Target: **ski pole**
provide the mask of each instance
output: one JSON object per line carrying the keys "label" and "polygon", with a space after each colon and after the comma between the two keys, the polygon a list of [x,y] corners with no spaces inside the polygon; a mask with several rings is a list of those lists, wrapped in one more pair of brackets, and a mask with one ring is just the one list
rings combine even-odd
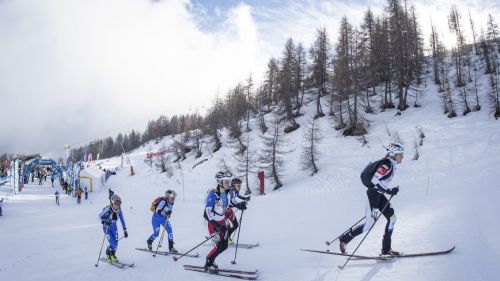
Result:
{"label": "ski pole", "polygon": [[391,195],[389,199],[380,213],[375,220],[375,221],[365,235],[353,252],[351,253],[346,261],[342,266],[338,266],[340,270],[341,269],[342,270],[350,260],[355,253],[361,245],[362,243],[371,231],[378,220],[388,206],[389,206],[390,202],[394,195]]}
{"label": "ski pole", "polygon": [[235,252],[234,259],[235,260],[231,261],[231,264],[236,264],[236,259],[237,253],[239,242],[240,233],[242,222],[242,218],[244,211],[245,210],[242,210],[240,216],[239,226],[238,231],[237,239]]}
{"label": "ski pole", "polygon": [[99,254],[97,261],[97,264],[96,262],[95,267],[99,267],[98,266],[102,252],[103,247],[106,236],[106,235],[108,228],[107,226],[104,233],[104,235],[103,240],[101,246]]}
{"label": "ski pole", "polygon": [[160,238],[159,243],[157,247],[155,253],[154,251],[153,257],[156,257],[156,253],[157,254],[159,249],[161,246],[163,239],[165,231],[165,228],[163,228],[162,233]]}
{"label": "ski pole", "polygon": [[213,238],[214,236],[219,234],[219,232],[214,232],[212,235],[197,245],[185,253],[178,257],[174,256],[173,255],[173,260],[176,261],[184,256],[188,254],[192,251],[200,246],[204,243]]}
{"label": "ski pole", "polygon": [[340,235],[336,237],[336,238],[331,241],[326,241],[326,245],[328,246],[334,242],[342,236],[359,223],[364,219],[367,217],[365,216],[363,216],[363,217],[350,227]]}

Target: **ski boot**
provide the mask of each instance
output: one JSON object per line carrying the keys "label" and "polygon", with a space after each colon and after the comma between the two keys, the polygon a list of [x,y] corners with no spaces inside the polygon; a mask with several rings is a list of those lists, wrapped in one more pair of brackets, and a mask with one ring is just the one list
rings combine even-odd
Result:
{"label": "ski boot", "polygon": [[147,241],[147,249],[150,251],[152,251],[152,245],[153,241],[149,238]]}
{"label": "ski boot", "polygon": [[346,254],[347,252],[346,250],[347,244],[348,243],[340,241],[339,244],[339,249],[342,254]]}
{"label": "ski boot", "polygon": [[174,242],[169,240],[169,252],[173,254],[177,254],[178,252],[174,247],[174,245],[173,247]]}
{"label": "ski boot", "polygon": [[106,252],[106,260],[110,263],[114,262],[112,260],[111,252],[110,249],[107,249]]}
{"label": "ski boot", "polygon": [[401,256],[401,253],[397,251],[390,249],[386,250],[382,250],[381,256],[382,255],[386,255],[396,257]]}
{"label": "ski boot", "polygon": [[214,263],[214,262],[209,259],[207,259],[204,267],[204,271],[212,273],[218,273],[218,265]]}
{"label": "ski boot", "polygon": [[111,249],[109,257],[107,257],[111,259],[111,262],[118,262],[118,260],[115,254],[115,252],[116,251],[112,250]]}

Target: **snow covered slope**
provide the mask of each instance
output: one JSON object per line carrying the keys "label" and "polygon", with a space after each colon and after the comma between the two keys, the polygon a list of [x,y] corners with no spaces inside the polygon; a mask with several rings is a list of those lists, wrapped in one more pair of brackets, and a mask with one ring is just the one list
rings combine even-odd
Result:
{"label": "snow covered slope", "polygon": [[[235,251],[231,248],[216,259],[220,267],[262,270],[260,280],[497,280],[500,275],[500,227],[498,220],[500,191],[497,178],[500,174],[500,122],[492,119],[484,109],[464,117],[449,119],[442,114],[437,97],[430,86],[420,108],[411,108],[398,117],[393,110],[366,117],[372,121],[367,137],[369,144],[364,147],[354,138],[346,138],[338,135],[328,117],[319,120],[324,138],[321,144],[322,155],[318,164],[321,172],[313,177],[300,170],[299,159],[303,127],[287,136],[290,146],[296,149],[286,157],[286,175],[282,191],[270,191],[264,196],[254,194],[242,222],[241,243],[259,242],[261,246],[250,250],[242,249],[238,251],[237,265],[230,265]],[[167,189],[175,189],[179,194],[171,220],[177,249],[184,252],[203,240],[207,232],[202,215],[206,191],[214,186],[214,177],[222,157],[231,164],[233,150],[227,146],[213,155],[205,151],[203,156],[207,161],[192,169],[196,161],[192,155],[182,163],[182,175],[177,168],[174,177],[168,178],[144,163],[145,153],[160,146],[151,144],[134,151],[130,156],[136,175],[130,178],[128,169],[121,169],[106,184],[122,197],[124,214],[130,237],[120,240],[117,256],[124,261],[135,261],[136,268],[121,270],[106,264],[94,267],[103,237],[98,214],[107,202],[107,190],[93,194],[79,206],[72,198],[62,195],[61,206],[56,206],[52,186],[29,185],[17,196],[4,202],[4,216],[0,218],[0,280],[192,280],[225,280],[221,277],[187,271],[182,268],[183,264],[203,264],[210,247],[202,246],[195,250],[202,256],[198,259],[184,258],[175,263],[170,257],[160,256],[154,258],[148,253],[136,251],[134,247],[144,247],[151,232],[150,202]],[[389,262],[351,261],[342,272],[336,267],[346,260],[342,257],[301,252],[300,248],[326,249],[324,241],[332,239],[364,215],[364,188],[359,181],[359,173],[366,164],[385,155],[381,145],[391,140],[386,129],[398,132],[405,142],[408,151],[392,184],[401,186],[400,192],[392,201],[398,218],[393,235],[393,247],[405,253],[445,249],[456,244],[456,251],[446,256],[400,259]],[[359,250],[359,254],[379,254],[385,220],[381,219]],[[416,135],[416,126],[421,127],[426,136],[417,161],[411,161],[411,147]],[[299,121],[303,126],[310,117],[313,107]],[[119,159],[103,161],[106,166],[118,165]],[[347,247],[351,252],[361,238],[356,238]],[[330,249],[337,250],[339,245],[333,244]],[[166,137],[162,142],[169,142],[172,138]],[[255,129],[252,136],[258,140]]]}

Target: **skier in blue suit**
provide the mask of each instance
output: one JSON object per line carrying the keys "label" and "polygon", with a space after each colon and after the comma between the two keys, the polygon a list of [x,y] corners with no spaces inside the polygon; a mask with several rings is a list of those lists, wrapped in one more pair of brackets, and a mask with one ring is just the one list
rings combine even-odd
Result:
{"label": "skier in blue suit", "polygon": [[107,258],[109,262],[117,262],[118,260],[115,254],[118,246],[118,238],[117,221],[119,217],[123,229],[125,238],[127,238],[128,234],[126,228],[125,220],[124,220],[120,206],[121,206],[121,199],[118,195],[114,194],[111,198],[111,204],[105,207],[102,211],[99,216],[103,225],[103,230],[109,243],[106,252]]}
{"label": "skier in blue suit", "polygon": [[152,250],[152,243],[159,235],[161,224],[167,232],[168,236],[169,250],[170,253],[179,253],[174,247],[174,243],[172,227],[169,220],[172,212],[176,196],[177,196],[176,192],[172,190],[167,190],[164,197],[160,197],[152,204],[155,204],[154,213],[152,217],[152,222],[153,232],[147,240],[147,245],[149,250]]}

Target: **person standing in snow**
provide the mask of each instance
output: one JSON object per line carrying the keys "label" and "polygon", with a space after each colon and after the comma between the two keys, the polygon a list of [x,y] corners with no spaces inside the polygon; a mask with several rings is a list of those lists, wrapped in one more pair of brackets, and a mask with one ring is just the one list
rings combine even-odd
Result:
{"label": "person standing in snow", "polygon": [[214,262],[218,255],[227,249],[228,245],[228,238],[225,213],[228,207],[228,203],[227,191],[229,190],[231,182],[231,174],[224,172],[218,172],[215,177],[217,182],[217,187],[209,192],[206,202],[204,214],[204,218],[208,221],[208,230],[213,242],[215,246],[208,254],[206,258],[206,262],[204,267],[206,271],[218,271],[218,267]]}
{"label": "person standing in snow", "polygon": [[228,229],[228,245],[234,244],[231,238],[232,233],[238,228],[239,224],[235,214],[232,208],[236,208],[242,211],[247,209],[247,201],[249,198],[238,195],[241,188],[241,183],[242,183],[241,179],[237,178],[233,178],[231,181],[231,188],[227,191],[229,204],[225,214],[226,218],[230,221],[230,226]]}
{"label": "person standing in snow", "polygon": [[55,194],[56,204],[59,205],[60,205],[59,202],[59,191],[56,190]]}
{"label": "person standing in snow", "polygon": [[3,198],[1,199],[0,200],[0,216],[3,216],[2,209],[2,204],[4,200]]}
{"label": "person standing in snow", "polygon": [[52,187],[54,187],[55,175],[54,171],[51,175],[51,181]]}
{"label": "person standing in snow", "polygon": [[398,256],[401,254],[391,248],[391,239],[396,218],[395,213],[387,198],[383,193],[395,196],[399,191],[399,187],[389,188],[389,184],[395,174],[397,164],[401,164],[403,157],[404,149],[401,144],[395,143],[391,143],[386,147],[387,155],[382,159],[367,165],[361,174],[361,180],[364,186],[367,187],[367,204],[365,209],[366,215],[366,222],[351,229],[339,237],[339,247],[341,252],[345,255],[347,244],[355,237],[367,231],[372,227],[380,211],[387,220],[385,231],[382,242],[382,255],[389,255]]}
{"label": "person standing in snow", "polygon": [[86,186],[84,190],[85,200],[89,199],[88,198],[88,189]]}
{"label": "person standing in snow", "polygon": [[105,207],[102,211],[99,216],[103,225],[103,231],[109,243],[106,252],[107,258],[109,262],[114,262],[118,261],[116,256],[116,252],[118,245],[118,238],[117,221],[119,218],[123,229],[125,238],[128,238],[128,233],[126,227],[125,221],[120,207],[122,202],[120,197],[114,193],[110,198],[111,204]]}
{"label": "person standing in snow", "polygon": [[79,186],[76,190],[77,200],[77,204],[80,204],[81,203],[81,199],[82,191],[80,187]]}
{"label": "person standing in snow", "polygon": [[160,229],[162,225],[167,232],[169,247],[169,253],[179,253],[174,247],[173,231],[169,219],[172,213],[173,208],[176,196],[177,196],[176,192],[172,190],[167,190],[164,197],[160,197],[156,199],[153,203],[155,206],[154,213],[152,216],[152,222],[153,232],[147,240],[147,246],[149,250],[152,250],[152,243],[159,235]]}

